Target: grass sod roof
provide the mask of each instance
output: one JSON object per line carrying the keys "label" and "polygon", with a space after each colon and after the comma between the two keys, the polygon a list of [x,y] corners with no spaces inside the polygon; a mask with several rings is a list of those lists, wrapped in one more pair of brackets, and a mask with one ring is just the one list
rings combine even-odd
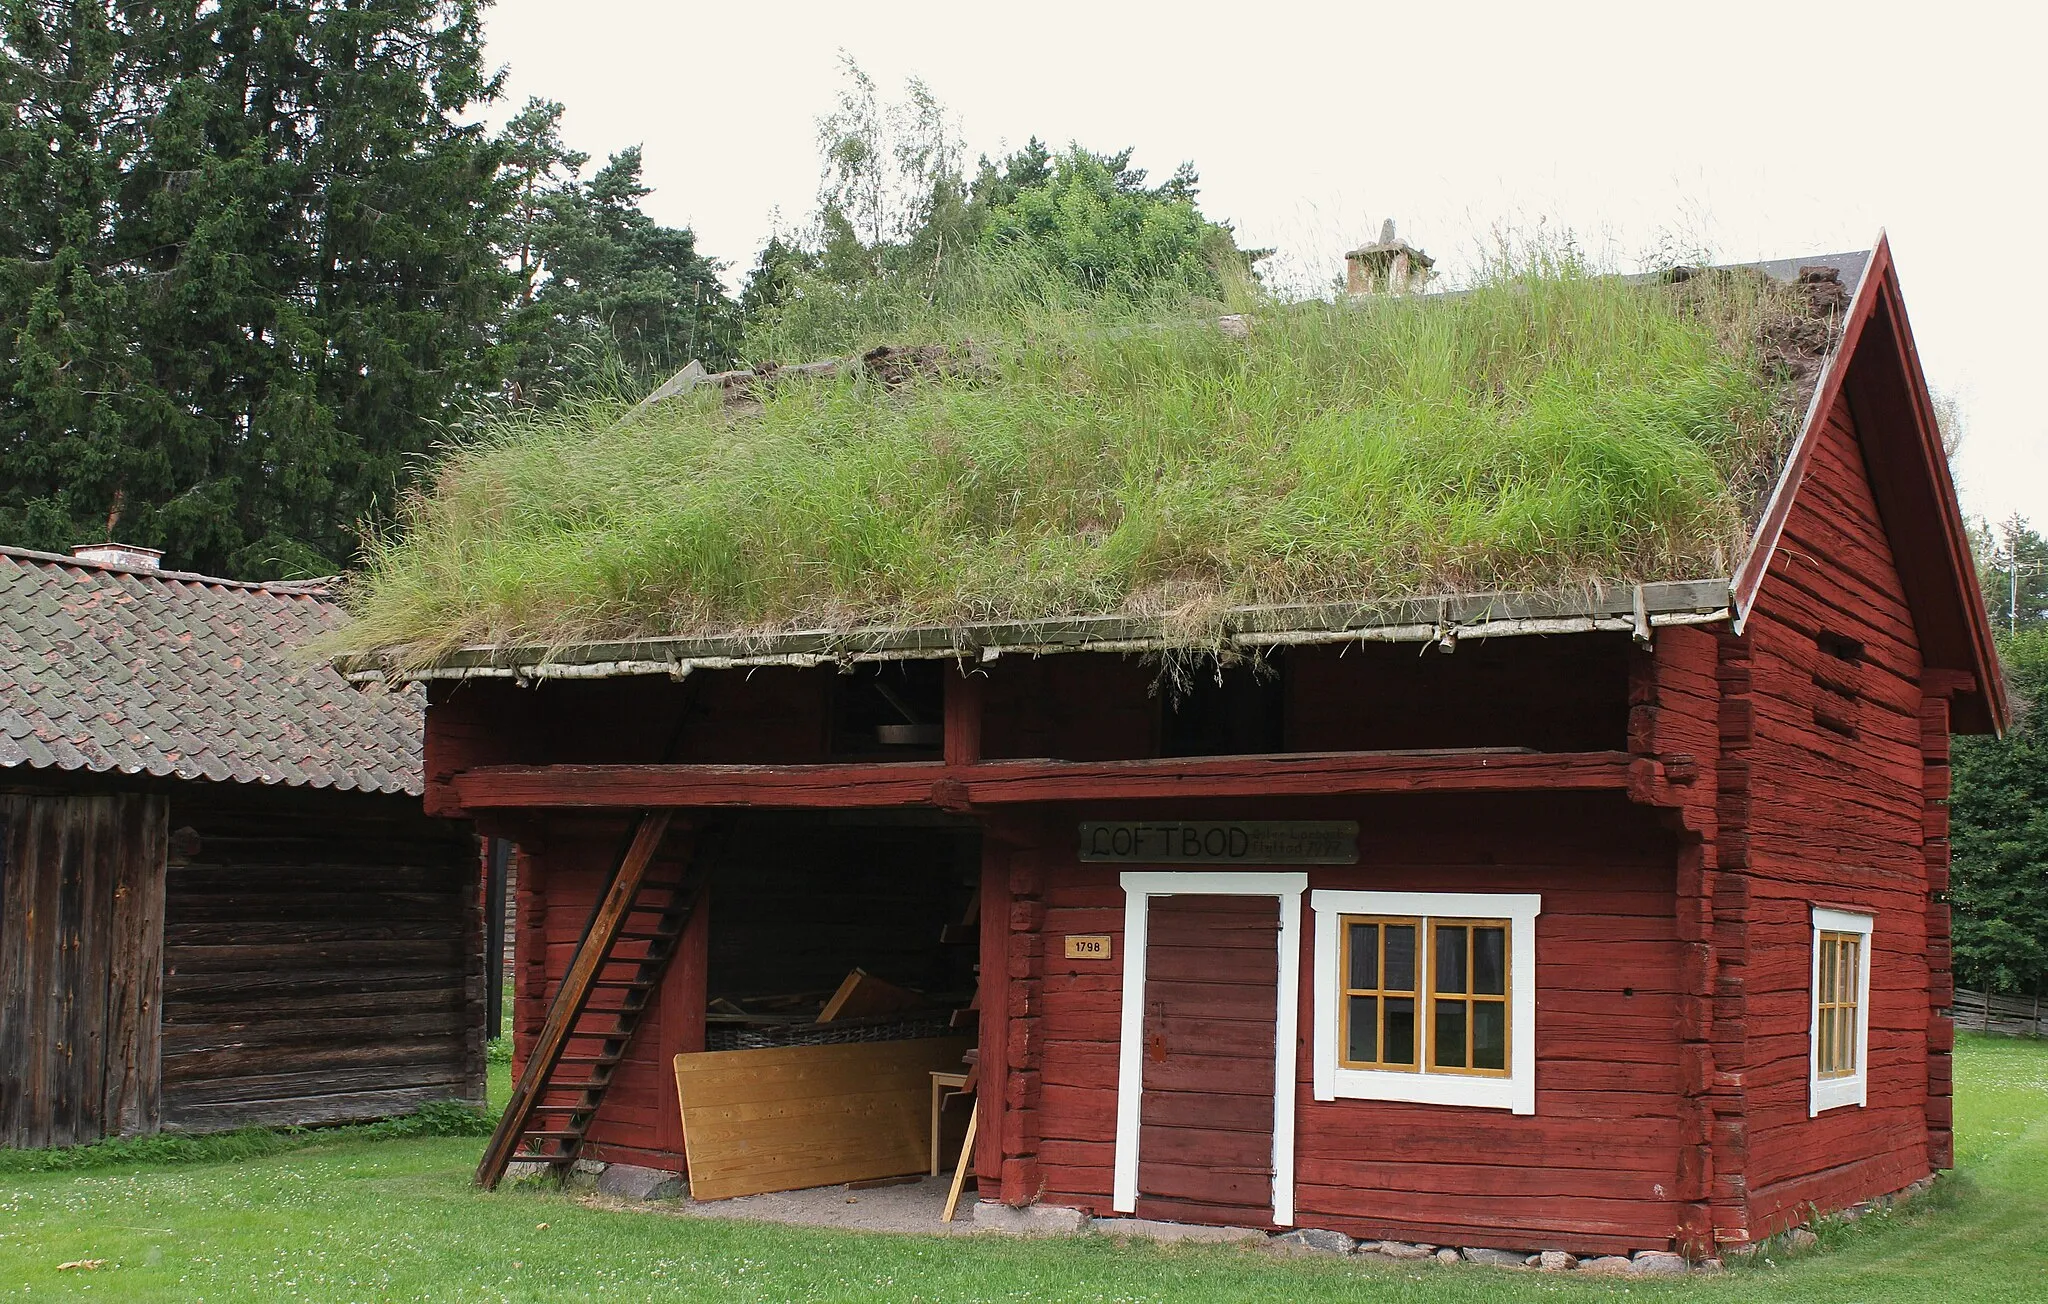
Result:
{"label": "grass sod roof", "polygon": [[[1850,287],[1792,284],[1748,268],[1667,281],[1541,271],[1496,277],[1460,294],[1354,303],[1257,304],[1244,331],[1219,330],[1213,309],[1164,317],[1072,308],[934,324],[911,361],[762,377],[739,391],[707,385],[636,412],[597,402],[503,420],[449,451],[350,590],[356,619],[331,648],[388,669],[515,663],[542,656],[582,663],[866,649],[907,656],[981,642],[975,627],[1011,625],[1007,640],[1105,644],[1138,631],[1154,645],[1207,646],[1228,630],[1359,626],[1413,615],[1431,594],[1509,593],[1493,607],[1627,619],[1634,585],[1729,574],[1792,440]],[[1708,610],[1710,594],[1653,590],[1675,610]]]}

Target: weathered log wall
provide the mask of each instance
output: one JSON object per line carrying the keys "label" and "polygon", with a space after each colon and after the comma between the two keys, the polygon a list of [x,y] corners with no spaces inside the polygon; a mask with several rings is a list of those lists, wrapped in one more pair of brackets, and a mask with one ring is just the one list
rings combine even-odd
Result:
{"label": "weathered log wall", "polygon": [[0,795],[0,1147],[48,1147],[154,1132],[158,1124],[157,1033],[166,805],[163,797],[136,793]]}
{"label": "weathered log wall", "polygon": [[444,1098],[482,1103],[484,1091],[482,921],[476,843],[466,826],[423,818],[414,799],[368,794],[208,785],[173,795],[164,928],[163,1126],[205,1132],[248,1125],[314,1124],[384,1116]]}
{"label": "weathered log wall", "polygon": [[[1904,1187],[1947,1161],[1947,910],[1933,898],[1932,859],[1946,885],[1946,811],[1928,799],[1945,796],[1947,713],[1929,710],[1918,639],[1847,401],[1836,402],[1814,451],[1777,555],[1745,630],[1751,723],[1744,738],[1749,893],[1746,914],[1746,1062],[1741,1067],[1747,1122],[1745,1182],[1750,1236],[1760,1237],[1812,1215]],[[1840,1107],[1809,1118],[1811,909],[1815,904],[1872,913],[1867,1107]]]}

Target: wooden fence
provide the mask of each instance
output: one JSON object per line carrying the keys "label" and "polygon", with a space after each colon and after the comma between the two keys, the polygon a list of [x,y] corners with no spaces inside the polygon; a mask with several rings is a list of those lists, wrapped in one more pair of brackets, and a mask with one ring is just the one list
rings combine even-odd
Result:
{"label": "wooden fence", "polygon": [[1956,1028],[2019,1036],[2048,1036],[2048,1006],[2039,995],[2024,997],[1991,995],[1958,988],[1954,993],[1953,1020]]}

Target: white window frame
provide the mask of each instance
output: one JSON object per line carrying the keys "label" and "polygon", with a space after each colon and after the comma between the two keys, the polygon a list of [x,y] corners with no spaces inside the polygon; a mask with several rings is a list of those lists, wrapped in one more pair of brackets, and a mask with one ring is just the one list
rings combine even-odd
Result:
{"label": "white window frame", "polygon": [[[1875,915],[1816,906],[1812,908],[1809,1047],[1810,1118],[1840,1107],[1867,1105],[1868,1093],[1869,1005],[1870,977],[1874,961],[1872,942]],[[1821,1078],[1819,1033],[1821,938],[1827,932],[1860,935],[1857,1010],[1855,1048],[1856,1070],[1851,1076],[1825,1079]]]}
{"label": "white window frame", "polygon": [[[1316,1100],[1367,1099],[1509,1110],[1518,1116],[1535,1114],[1536,1058],[1536,920],[1542,911],[1540,894],[1445,893],[1318,890],[1310,894],[1314,921],[1314,1095]],[[1510,1071],[1504,1078],[1428,1071],[1431,1021],[1425,1014],[1431,921],[1492,920],[1506,919],[1510,923],[1509,964]],[[1341,928],[1345,915],[1420,917],[1424,922],[1418,942],[1418,1072],[1343,1068],[1339,1061],[1340,1019],[1342,1001]]]}
{"label": "white window frame", "polygon": [[1134,1213],[1139,1194],[1138,1181],[1149,904],[1153,897],[1183,895],[1273,896],[1278,902],[1276,1037],[1272,1171],[1272,1215],[1275,1226],[1293,1225],[1296,1058],[1301,935],[1301,897],[1308,883],[1303,872],[1187,871],[1130,871],[1119,875],[1126,902],[1116,1140],[1113,1159],[1112,1210],[1121,1213]]}

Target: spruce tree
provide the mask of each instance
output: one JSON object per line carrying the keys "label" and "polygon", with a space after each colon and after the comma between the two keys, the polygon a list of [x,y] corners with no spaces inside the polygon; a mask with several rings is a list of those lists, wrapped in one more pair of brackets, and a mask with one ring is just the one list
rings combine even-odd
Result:
{"label": "spruce tree", "polygon": [[0,52],[13,115],[0,125],[0,330],[10,345],[0,363],[0,539],[52,549],[107,535],[167,549],[174,565],[243,576],[338,570],[355,551],[358,524],[386,506],[450,407],[495,386],[499,362],[492,331],[514,286],[491,241],[512,193],[499,174],[497,145],[463,116],[499,89],[482,61],[479,0],[225,0],[214,6],[160,7],[117,0],[13,0],[0,9]]}

